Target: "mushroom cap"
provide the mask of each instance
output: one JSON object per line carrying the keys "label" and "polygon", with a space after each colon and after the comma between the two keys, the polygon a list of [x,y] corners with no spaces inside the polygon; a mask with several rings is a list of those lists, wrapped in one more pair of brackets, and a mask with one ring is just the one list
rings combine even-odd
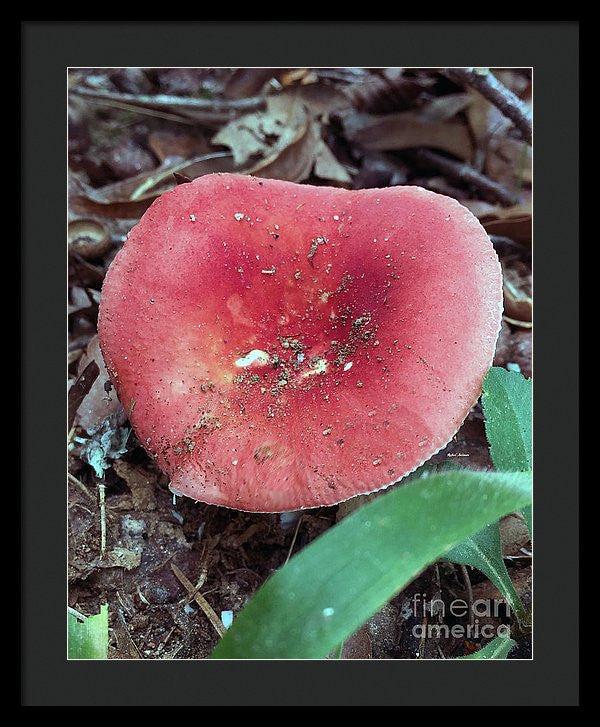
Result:
{"label": "mushroom cap", "polygon": [[389,486],[421,465],[453,437],[480,394],[483,379],[492,361],[502,313],[502,279],[498,258],[484,229],[469,211],[453,199],[412,186],[352,191],[230,174],[210,174],[176,187],[156,200],[130,234],[109,269],[103,287],[98,326],[102,351],[113,383],[142,445],[171,478],[171,490],[204,502],[250,511],[279,512],[332,504]]}

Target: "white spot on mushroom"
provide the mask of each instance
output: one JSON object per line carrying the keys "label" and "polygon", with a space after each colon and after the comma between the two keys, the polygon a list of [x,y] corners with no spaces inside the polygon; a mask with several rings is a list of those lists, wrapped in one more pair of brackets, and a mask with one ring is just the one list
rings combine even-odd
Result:
{"label": "white spot on mushroom", "polygon": [[244,214],[239,212],[234,214],[234,218],[238,221],[240,221],[244,218]]}
{"label": "white spot on mushroom", "polygon": [[191,214],[189,215],[190,221],[195,222],[196,220],[196,218],[194,214]]}
{"label": "white spot on mushroom", "polygon": [[353,362],[350,361],[345,364],[343,369],[344,371],[348,371],[353,366]]}
{"label": "white spot on mushroom", "polygon": [[235,365],[239,367],[247,367],[255,363],[259,365],[265,365],[269,363],[270,357],[267,352],[257,349],[253,349],[245,356],[236,360]]}

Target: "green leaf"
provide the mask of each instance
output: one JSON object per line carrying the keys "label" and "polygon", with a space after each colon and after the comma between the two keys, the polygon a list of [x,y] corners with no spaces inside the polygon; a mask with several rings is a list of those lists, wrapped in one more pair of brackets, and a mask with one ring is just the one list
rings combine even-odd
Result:
{"label": "green leaf", "polygon": [[505,636],[498,636],[477,652],[466,656],[459,657],[459,660],[467,660],[480,659],[484,660],[493,659],[506,659],[507,655],[516,645],[515,641]]}
{"label": "green leaf", "polygon": [[105,604],[100,607],[100,614],[87,617],[82,623],[73,614],[68,614],[68,659],[106,659],[108,651],[108,606]]}
{"label": "green leaf", "polygon": [[499,367],[491,367],[483,383],[482,403],[485,419],[486,434],[490,445],[490,454],[495,467],[501,471],[530,471],[532,467],[532,381],[523,377],[521,373],[511,372]]}
{"label": "green leaf", "polygon": [[445,556],[450,561],[472,566],[484,573],[503,595],[519,622],[524,624],[527,620],[527,613],[512,583],[503,559],[498,521],[487,526],[448,551]]}
{"label": "green leaf", "polygon": [[524,507],[531,499],[531,483],[529,474],[461,471],[437,474],[408,483],[381,496],[353,513],[314,541],[274,574],[259,590],[240,613],[212,654],[212,658],[271,658],[324,658],[396,593],[410,582],[426,567],[468,536],[505,514]]}

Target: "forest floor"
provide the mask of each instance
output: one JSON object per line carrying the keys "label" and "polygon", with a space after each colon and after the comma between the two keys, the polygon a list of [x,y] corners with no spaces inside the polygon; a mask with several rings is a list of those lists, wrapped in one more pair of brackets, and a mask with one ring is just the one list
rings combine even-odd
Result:
{"label": "forest floor", "polygon": [[[108,603],[110,618],[109,658],[121,659],[200,659],[208,656],[220,638],[196,594],[200,592],[217,615],[237,612],[274,571],[348,512],[348,505],[308,510],[290,517],[240,512],[175,497],[128,425],[127,416],[111,389],[98,347],[96,323],[103,276],[126,236],[155,198],[178,182],[221,170],[352,189],[413,184],[456,198],[481,220],[502,262],[505,281],[505,313],[494,363],[531,376],[531,148],[521,129],[468,83],[436,69],[83,69],[69,72],[69,339],[68,362],[70,426],[68,441],[69,607],[85,615],[97,613],[101,603]],[[489,640],[480,629],[511,622],[507,610],[481,616],[470,636],[415,634],[415,625],[431,622],[450,627],[462,620],[431,605],[439,602],[501,599],[494,587],[480,572],[441,561],[428,568],[345,643],[343,658],[450,658],[471,653]],[[492,468],[480,404],[476,405],[450,443],[428,464],[455,462],[476,469]],[[524,523],[517,515],[504,518],[501,528],[505,563],[525,606],[531,603],[531,543]],[[495,69],[495,76],[527,106],[532,101],[530,69]],[[518,641],[509,658],[531,658],[530,636],[512,636]],[[430,607],[417,611],[409,607],[416,593]]]}

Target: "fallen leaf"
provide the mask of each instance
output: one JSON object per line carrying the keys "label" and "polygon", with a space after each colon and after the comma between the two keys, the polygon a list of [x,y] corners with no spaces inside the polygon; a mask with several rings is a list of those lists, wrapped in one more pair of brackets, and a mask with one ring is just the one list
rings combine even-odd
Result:
{"label": "fallen leaf", "polygon": [[460,200],[464,205],[476,216],[489,234],[506,237],[530,247],[532,243],[532,212],[530,204],[520,204],[502,208],[479,201]]}
{"label": "fallen leaf", "polygon": [[99,373],[98,366],[94,361],[90,361],[83,369],[78,378],[69,389],[68,396],[68,430],[70,431],[77,412],[81,403],[89,392]]}
{"label": "fallen leaf", "polygon": [[518,321],[531,325],[532,319],[531,274],[522,270],[503,265],[504,295],[504,312],[506,317],[512,321]]}
{"label": "fallen leaf", "polygon": [[489,177],[510,188],[518,189],[532,183],[532,148],[527,142],[510,137],[494,135],[489,142],[485,165],[485,172]]}
{"label": "fallen leaf", "polygon": [[132,494],[133,502],[133,509],[137,512],[146,512],[155,510],[157,506],[156,489],[156,474],[139,465],[132,464],[122,459],[118,459],[113,462],[113,468],[117,475],[126,482]]}
{"label": "fallen leaf", "polygon": [[343,115],[343,124],[348,139],[370,150],[399,150],[420,147],[431,147],[447,152],[460,159],[467,161],[471,160],[473,151],[468,129],[464,123],[456,121],[432,121],[416,113],[408,111],[377,116],[355,113]]}
{"label": "fallen leaf", "polygon": [[267,98],[266,110],[245,115],[227,124],[212,139],[212,143],[229,147],[233,155],[234,164],[238,167],[244,165],[253,157],[262,156],[264,161],[274,159],[289,146],[296,143],[306,133],[308,122],[308,114],[301,99],[294,94],[281,94]]}
{"label": "fallen leaf", "polygon": [[338,182],[341,184],[347,184],[351,183],[352,179],[349,173],[344,167],[336,158],[325,142],[321,139],[317,144],[315,152],[315,157],[314,172],[316,176],[322,179]]}
{"label": "fallen leaf", "polygon": [[97,366],[98,374],[87,395],[78,408],[77,424],[89,434],[95,433],[106,418],[116,414],[119,426],[125,423],[126,416],[122,406],[118,399],[114,388],[109,387],[109,375],[100,350],[98,337],[96,334],[89,342],[84,355],[79,363],[78,369],[81,373],[91,362]]}
{"label": "fallen leaf", "polygon": [[433,98],[418,111],[421,117],[431,121],[446,121],[462,111],[469,108],[473,98],[467,93],[455,93]]}
{"label": "fallen leaf", "polygon": [[521,548],[524,548],[530,541],[530,534],[526,523],[521,515],[514,513],[501,519],[499,525],[503,557],[521,554]]}

